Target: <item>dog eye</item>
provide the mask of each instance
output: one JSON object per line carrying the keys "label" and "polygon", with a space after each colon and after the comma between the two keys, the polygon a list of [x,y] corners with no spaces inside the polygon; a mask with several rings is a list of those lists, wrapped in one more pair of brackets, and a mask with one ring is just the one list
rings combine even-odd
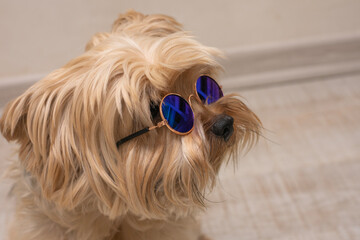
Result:
{"label": "dog eye", "polygon": [[153,119],[157,118],[159,114],[159,105],[153,102],[151,102],[150,105],[150,110],[152,118]]}

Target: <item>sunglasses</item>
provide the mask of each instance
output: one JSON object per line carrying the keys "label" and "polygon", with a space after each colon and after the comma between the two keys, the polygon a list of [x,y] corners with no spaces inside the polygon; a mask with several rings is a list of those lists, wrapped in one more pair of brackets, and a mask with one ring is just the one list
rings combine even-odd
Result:
{"label": "sunglasses", "polygon": [[[154,129],[159,128],[163,126],[167,126],[171,131],[179,135],[186,135],[190,133],[194,128],[194,113],[189,102],[193,94],[189,95],[189,101],[186,101],[183,97],[178,94],[171,93],[164,96],[161,101],[159,106],[159,110],[162,121],[156,125],[151,127],[147,127],[124,138],[120,140],[116,143],[117,147],[126,142],[134,138],[150,131]],[[210,104],[215,102],[220,99],[223,95],[222,89],[215,80],[208,76],[200,76],[197,80],[195,84],[195,91],[196,95],[200,101],[204,104]]]}

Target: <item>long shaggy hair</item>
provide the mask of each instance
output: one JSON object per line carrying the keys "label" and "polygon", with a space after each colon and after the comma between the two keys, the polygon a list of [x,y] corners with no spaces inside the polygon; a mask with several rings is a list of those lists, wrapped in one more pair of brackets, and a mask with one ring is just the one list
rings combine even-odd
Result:
{"label": "long shaggy hair", "polygon": [[[166,93],[178,93],[186,98],[194,92],[195,79],[204,74],[216,78],[221,69],[215,58],[221,55],[218,50],[204,46],[192,38],[173,18],[162,15],[145,15],[130,10],[115,21],[111,32],[95,34],[87,45],[84,53],[38,82],[7,106],[0,121],[0,130],[8,141],[18,141],[20,161],[14,163],[12,168],[15,181],[13,190],[17,203],[15,220],[11,227],[10,239],[141,239],[142,233],[148,232],[145,239],[166,239],[159,231],[177,234],[179,239],[196,239],[198,235],[188,235],[182,227],[198,209],[202,209],[206,203],[204,194],[213,187],[221,164],[231,158],[235,158],[239,150],[250,147],[256,140],[261,126],[258,117],[235,95],[227,95],[211,105],[205,105],[193,98],[191,102],[195,116],[195,129],[187,136],[179,136],[163,127],[131,140],[117,148],[116,141],[145,127],[155,125],[161,118],[151,115],[150,106],[157,106]],[[234,133],[228,142],[214,135],[210,129],[219,114],[226,114],[234,118]]]}

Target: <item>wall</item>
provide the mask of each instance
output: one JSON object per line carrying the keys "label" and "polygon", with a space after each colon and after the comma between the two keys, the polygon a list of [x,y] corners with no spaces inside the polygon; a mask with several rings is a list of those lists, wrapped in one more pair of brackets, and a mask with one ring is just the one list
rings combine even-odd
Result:
{"label": "wall", "polygon": [[230,1],[188,0],[177,1],[159,0],[153,1],[113,0],[101,1],[87,0],[69,1],[42,0],[22,1],[0,0],[0,85],[25,78],[38,78],[56,68],[60,67],[70,59],[80,54],[91,35],[96,32],[109,30],[113,21],[119,13],[123,12],[130,8],[147,13],[164,13],[175,17],[203,43],[217,47],[230,52],[234,49],[243,49],[262,46],[274,43],[280,44],[288,42],[321,37],[325,38],[345,34],[351,34],[360,31],[360,1],[356,0],[237,0]]}

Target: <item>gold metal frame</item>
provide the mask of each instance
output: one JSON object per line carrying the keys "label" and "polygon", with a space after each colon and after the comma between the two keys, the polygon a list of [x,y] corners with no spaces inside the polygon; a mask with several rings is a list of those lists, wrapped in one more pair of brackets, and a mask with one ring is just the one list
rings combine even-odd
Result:
{"label": "gold metal frame", "polygon": [[162,126],[166,125],[169,130],[179,135],[186,135],[192,132],[194,128],[195,124],[193,124],[193,126],[189,131],[185,133],[179,132],[173,129],[168,123],[163,114],[162,109],[162,104],[165,98],[170,95],[175,95],[181,98],[186,102],[188,103],[193,113],[194,117],[194,121],[195,121],[195,117],[191,102],[191,97],[195,97],[196,95],[197,100],[201,102],[202,103],[201,99],[197,92],[196,86],[197,84],[197,80],[201,77],[205,76],[210,78],[216,83],[218,87],[222,90],[222,86],[217,83],[214,79],[209,76],[205,75],[202,75],[198,77],[194,84],[194,90],[195,94],[190,94],[188,98],[188,101],[186,101],[186,99],[179,94],[175,93],[169,93],[164,96],[161,101],[159,105],[160,111],[160,115],[163,121],[159,122],[158,124],[154,126],[149,128],[149,130],[151,130],[162,127]]}
{"label": "gold metal frame", "polygon": [[[207,75],[202,75],[198,77],[195,82],[194,87],[194,91],[199,101],[202,102],[200,97],[197,92],[196,86],[197,84],[197,80],[202,77],[208,77],[213,80],[216,84],[221,90],[221,92],[223,87],[217,83],[218,82],[211,77]],[[189,101],[190,99],[190,97],[195,94],[191,94],[189,97]],[[207,100],[206,103],[207,105]]]}
{"label": "gold metal frame", "polygon": [[162,104],[165,98],[170,95],[175,95],[181,98],[188,104],[189,104],[190,108],[193,113],[193,119],[195,122],[195,114],[192,107],[191,101],[191,97],[195,97],[196,95],[197,100],[202,103],[201,99],[196,90],[197,80],[201,77],[205,76],[210,78],[217,84],[220,89],[222,89],[222,86],[217,83],[214,79],[209,76],[205,75],[202,75],[196,79],[194,86],[194,90],[195,94],[190,94],[187,102],[186,99],[180,95],[176,93],[169,93],[164,96],[161,101],[159,106],[160,110],[160,115],[162,119],[162,121],[161,121],[154,126],[145,128],[126,137],[116,142],[117,147],[125,142],[130,140],[133,138],[143,134],[154,129],[162,127],[166,125],[169,130],[179,135],[186,135],[192,132],[195,126],[195,124],[193,124],[192,128],[187,132],[185,133],[179,132],[173,129],[168,123],[163,114],[162,109]]}
{"label": "gold metal frame", "polygon": [[160,110],[160,115],[163,120],[163,121],[159,123],[161,123],[165,124],[168,128],[171,131],[179,135],[186,135],[192,132],[195,124],[193,124],[192,128],[187,132],[183,133],[175,130],[169,125],[163,114],[162,107],[163,102],[166,97],[170,95],[175,95],[181,98],[188,104],[190,108],[193,113],[193,120],[195,121],[194,111],[193,110],[191,106],[191,103],[185,99],[185,98],[178,94],[174,93],[167,93],[162,99],[159,106]]}

